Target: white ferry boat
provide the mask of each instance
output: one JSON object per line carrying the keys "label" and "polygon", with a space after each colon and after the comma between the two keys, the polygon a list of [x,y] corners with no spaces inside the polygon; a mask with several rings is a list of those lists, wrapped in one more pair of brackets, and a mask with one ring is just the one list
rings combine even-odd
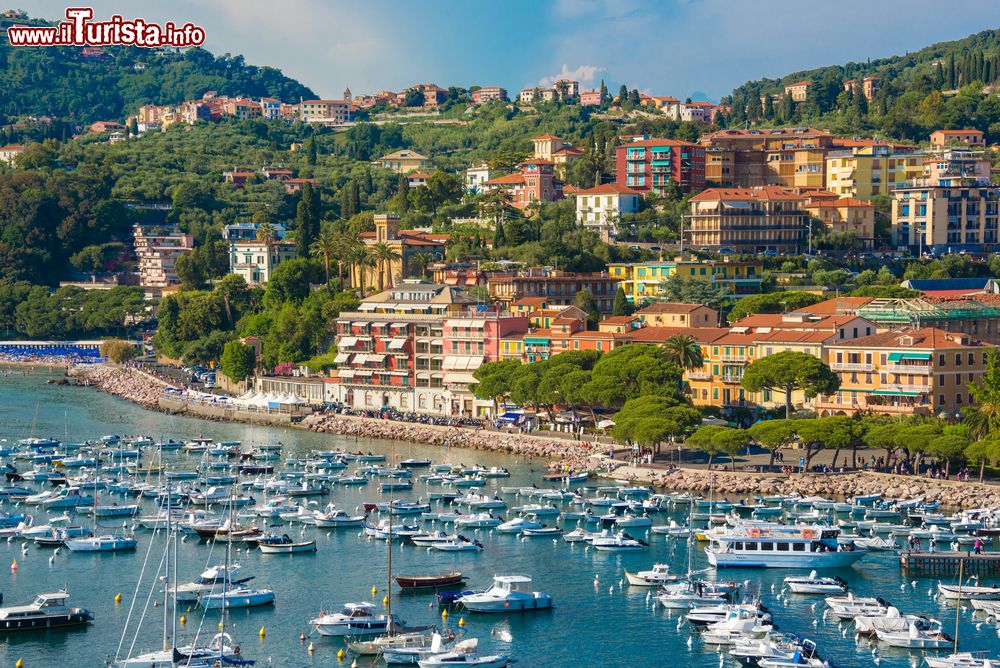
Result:
{"label": "white ferry boat", "polygon": [[711,565],[718,568],[725,567],[805,568],[838,568],[850,566],[864,556],[865,552],[855,549],[852,544],[838,544],[839,528],[826,526],[791,527],[780,525],[759,525],[738,526],[723,532],[712,532],[708,534],[711,543],[705,550]]}

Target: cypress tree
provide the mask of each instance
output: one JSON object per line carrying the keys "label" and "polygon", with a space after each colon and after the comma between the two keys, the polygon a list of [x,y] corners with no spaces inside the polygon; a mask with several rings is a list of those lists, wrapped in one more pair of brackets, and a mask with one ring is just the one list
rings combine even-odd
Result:
{"label": "cypress tree", "polygon": [[407,213],[408,207],[409,181],[406,175],[400,174],[397,181],[397,207],[401,215]]}
{"label": "cypress tree", "polygon": [[948,89],[954,89],[956,86],[956,70],[954,54],[950,52],[947,62],[947,81]]}
{"label": "cypress tree", "polygon": [[620,106],[624,105],[626,103],[628,96],[628,90],[626,85],[622,84],[619,90],[618,98],[618,102]]}
{"label": "cypress tree", "polygon": [[619,286],[614,298],[612,315],[617,316],[630,316],[633,312],[633,306],[628,300],[623,288]]}
{"label": "cypress tree", "polygon": [[602,78],[600,85],[600,100],[602,103],[607,99],[608,95],[608,90],[603,79]]}
{"label": "cypress tree", "polygon": [[943,68],[941,63],[937,62],[935,67],[934,78],[934,84],[935,88],[939,90],[943,89],[945,82],[945,77]]}
{"label": "cypress tree", "polygon": [[505,232],[503,226],[502,221],[498,220],[496,224],[496,227],[493,240],[493,247],[498,248],[506,245],[506,241]]}
{"label": "cypress tree", "polygon": [[310,183],[305,183],[299,202],[296,208],[296,230],[297,250],[300,257],[307,258],[310,254],[310,248],[319,231],[319,197]]}

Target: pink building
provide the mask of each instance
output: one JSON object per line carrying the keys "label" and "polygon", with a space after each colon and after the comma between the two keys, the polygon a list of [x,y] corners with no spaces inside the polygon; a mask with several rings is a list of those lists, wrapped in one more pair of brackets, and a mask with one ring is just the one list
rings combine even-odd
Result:
{"label": "pink building", "polygon": [[597,90],[581,92],[580,97],[580,106],[600,106],[603,101],[601,92]]}

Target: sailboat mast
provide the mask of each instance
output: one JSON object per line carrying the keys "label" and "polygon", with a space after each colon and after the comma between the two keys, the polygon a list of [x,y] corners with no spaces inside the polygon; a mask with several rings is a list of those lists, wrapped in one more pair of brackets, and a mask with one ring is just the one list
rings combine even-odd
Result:
{"label": "sailboat mast", "polygon": [[963,578],[963,567],[964,563],[962,559],[959,559],[958,590],[957,588],[958,597],[956,603],[956,619],[955,624],[954,647],[953,651],[956,655],[958,653],[960,613],[962,608],[961,603],[961,594]]}
{"label": "sailboat mast", "polygon": [[[392,633],[392,616],[391,607],[392,585],[392,566],[393,544],[394,539],[393,534],[393,506],[395,483],[390,483],[389,517],[388,525],[389,529],[388,552],[387,575],[387,592],[386,596],[387,604],[387,628],[390,634]],[[392,444],[390,465],[395,469],[396,464],[395,447],[395,439]]]}
{"label": "sailboat mast", "polygon": [[[171,519],[170,510],[171,502],[169,489],[169,485],[166,494],[167,507],[166,540],[165,575],[164,599],[163,642],[163,650],[171,649],[172,645],[168,646],[168,640],[170,637],[170,627],[172,623],[170,604],[171,587],[170,586],[172,572],[171,553]],[[163,481],[165,476],[160,476],[159,481],[160,493],[162,494],[164,490]],[[159,451],[160,457],[162,463],[162,442]]]}

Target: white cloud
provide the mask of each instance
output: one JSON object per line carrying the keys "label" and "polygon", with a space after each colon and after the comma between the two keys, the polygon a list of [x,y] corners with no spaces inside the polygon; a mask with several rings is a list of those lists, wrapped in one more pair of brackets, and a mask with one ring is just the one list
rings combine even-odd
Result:
{"label": "white cloud", "polygon": [[588,84],[593,83],[597,75],[606,71],[606,68],[593,65],[581,65],[569,70],[568,64],[563,63],[561,72],[557,74],[545,77],[539,80],[539,86],[546,87],[551,86],[556,80],[573,80],[578,81],[582,84]]}

